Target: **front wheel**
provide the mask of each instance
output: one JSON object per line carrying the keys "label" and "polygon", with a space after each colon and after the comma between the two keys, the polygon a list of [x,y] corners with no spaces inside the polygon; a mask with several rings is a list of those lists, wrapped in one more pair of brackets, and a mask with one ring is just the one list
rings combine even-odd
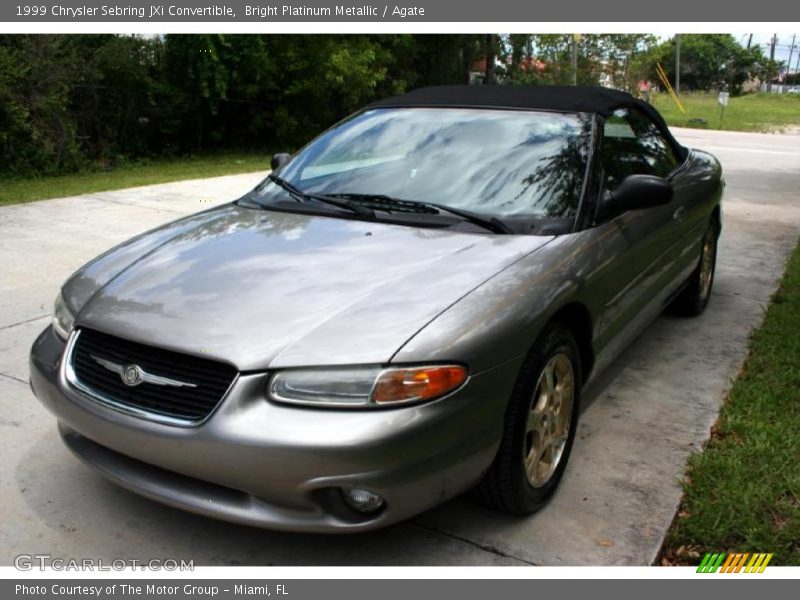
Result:
{"label": "front wheel", "polygon": [[541,508],[553,494],[564,472],[571,451],[577,425],[581,380],[581,369],[577,344],[571,333],[563,325],[553,324],[546,329],[528,353],[516,382],[506,411],[503,434],[497,454],[488,472],[476,489],[476,497],[485,505],[514,514],[529,514]]}
{"label": "front wheel", "polygon": [[690,276],[683,290],[674,301],[671,308],[679,314],[686,316],[696,316],[702,313],[708,304],[714,280],[717,251],[718,229],[716,223],[713,219],[709,224],[703,236],[700,260],[697,267]]}

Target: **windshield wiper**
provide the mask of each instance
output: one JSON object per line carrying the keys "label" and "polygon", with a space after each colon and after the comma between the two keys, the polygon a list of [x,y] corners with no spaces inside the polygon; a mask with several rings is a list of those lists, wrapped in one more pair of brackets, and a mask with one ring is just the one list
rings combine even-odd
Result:
{"label": "windshield wiper", "polygon": [[350,201],[351,200],[325,195],[321,195],[304,192],[286,180],[276,175],[269,173],[267,178],[282,188],[299,201],[306,201],[313,200],[330,205],[339,207],[364,217],[374,218],[375,214],[373,210]]}
{"label": "windshield wiper", "polygon": [[487,217],[467,210],[449,207],[450,206],[430,203],[430,205],[458,216],[472,223],[480,226],[499,234],[513,234],[514,232],[507,224],[495,216]]}
{"label": "windshield wiper", "polygon": [[430,202],[400,199],[382,194],[334,193],[326,196],[330,198],[339,198],[351,200],[358,202],[365,202],[371,204],[374,210],[393,212],[421,212],[425,213],[448,212],[483,228],[498,234],[513,234],[514,232],[506,223],[494,216],[489,217],[467,210]]}

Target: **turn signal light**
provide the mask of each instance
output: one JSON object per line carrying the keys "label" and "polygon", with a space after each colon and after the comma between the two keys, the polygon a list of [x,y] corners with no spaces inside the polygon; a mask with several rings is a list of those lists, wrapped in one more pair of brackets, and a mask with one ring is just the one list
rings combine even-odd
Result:
{"label": "turn signal light", "polygon": [[467,380],[468,374],[466,367],[456,365],[419,367],[409,368],[393,368],[382,371],[375,384],[372,394],[372,401],[377,404],[385,404],[431,400],[451,392],[461,386]]}

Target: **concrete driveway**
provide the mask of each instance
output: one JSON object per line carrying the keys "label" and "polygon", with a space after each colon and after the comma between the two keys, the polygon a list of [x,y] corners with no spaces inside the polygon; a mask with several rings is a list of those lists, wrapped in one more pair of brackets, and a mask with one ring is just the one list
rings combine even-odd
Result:
{"label": "concrete driveway", "polygon": [[504,565],[651,564],[680,499],[679,479],[688,455],[705,441],[725,394],[744,360],[749,332],[758,324],[800,230],[800,137],[675,130],[682,143],[710,150],[722,160],[728,184],[716,285],[708,311],[698,319],[660,318],[626,351],[588,395],[571,464],[555,500],[537,515],[519,520],[481,509],[465,496],[410,521],[378,532],[349,536],[293,535],[230,525],[165,507],[115,487],[74,459],[60,444],[53,419],[33,397],[27,383],[27,352],[36,334],[48,323],[52,302],[62,281],[86,260],[132,235],[166,221],[237,197],[261,178],[254,174],[162,185],[0,208],[0,447],[3,453],[0,468],[0,564],[11,564],[16,554],[46,553],[63,558],[161,558],[194,559],[196,565],[340,565]]}

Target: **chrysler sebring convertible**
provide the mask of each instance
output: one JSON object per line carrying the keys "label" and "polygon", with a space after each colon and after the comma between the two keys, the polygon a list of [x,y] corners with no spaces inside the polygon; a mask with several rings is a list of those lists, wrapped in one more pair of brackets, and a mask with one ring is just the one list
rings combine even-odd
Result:
{"label": "chrysler sebring convertible", "polygon": [[470,489],[483,504],[517,515],[533,513],[551,497],[563,476],[575,437],[582,390],[663,310],[694,316],[706,309],[713,282],[724,184],[720,164],[711,154],[679,145],[656,110],[623,92],[588,87],[448,86],[422,89],[367,105],[292,154],[275,154],[271,173],[252,191],[232,203],[186,217],[135,237],[88,263],[65,282],[55,302],[53,321],[34,343],[30,359],[31,385],[37,397],[56,416],[62,440],[75,455],[113,481],[144,496],[197,513],[244,524],[294,531],[339,532],[373,529],[406,519]]}

